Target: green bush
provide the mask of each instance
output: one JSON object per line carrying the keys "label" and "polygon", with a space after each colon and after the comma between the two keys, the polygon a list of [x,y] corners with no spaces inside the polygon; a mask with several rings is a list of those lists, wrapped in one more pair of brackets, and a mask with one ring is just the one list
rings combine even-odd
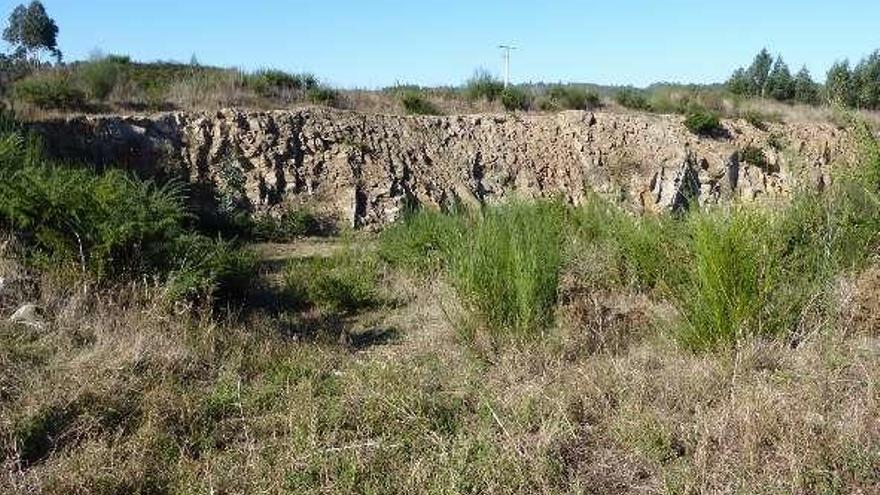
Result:
{"label": "green bush", "polygon": [[290,261],[287,267],[285,278],[285,284],[288,300],[297,307],[315,306],[325,311],[343,313],[353,313],[359,310],[375,306],[381,302],[378,291],[379,275],[379,264],[375,257],[350,249],[332,256],[296,259]]}
{"label": "green bush", "polygon": [[255,240],[267,242],[290,242],[300,237],[312,235],[324,235],[328,229],[320,219],[309,211],[287,208],[277,215],[266,214],[258,216],[253,220],[250,233]]}
{"label": "green bush", "polygon": [[318,88],[318,82],[316,77],[310,74],[291,74],[283,71],[275,70],[263,70],[246,77],[246,84],[259,95],[267,98],[283,96],[285,92],[295,91],[300,90],[307,91]]}
{"label": "green bush", "polygon": [[85,107],[86,97],[83,91],[75,87],[69,75],[62,73],[53,72],[35,75],[19,81],[13,86],[13,94],[16,99],[42,109],[71,110],[77,110]]}
{"label": "green bush", "polygon": [[432,272],[443,265],[455,246],[459,244],[464,231],[464,216],[456,214],[448,214],[434,210],[424,210],[407,214],[402,221],[396,223],[383,231],[380,240],[379,256],[392,265],[420,273]]}
{"label": "green bush", "polygon": [[162,251],[166,252],[171,262],[168,272],[166,286],[167,293],[172,300],[208,298],[231,299],[241,298],[246,292],[257,268],[257,259],[254,253],[248,250],[241,249],[234,243],[220,239],[213,239],[200,234],[184,233],[171,240],[167,246],[162,246]]}
{"label": "green bush", "polygon": [[[553,320],[553,308],[556,301],[558,278],[563,259],[565,226],[567,211],[562,202],[538,202],[533,204],[517,203],[488,208],[472,220],[466,234],[452,240],[447,263],[452,282],[466,306],[473,313],[494,341],[529,339],[541,334]],[[476,334],[468,333],[465,338],[474,338]]]}
{"label": "green bush", "polygon": [[737,341],[752,334],[774,334],[783,329],[774,324],[776,319],[768,312],[778,284],[782,281],[780,276],[781,260],[775,245],[771,221],[766,215],[740,208],[728,214],[710,213],[697,215],[691,220],[692,246],[694,258],[688,283],[679,285],[675,289],[676,298],[686,321],[677,334],[678,340],[688,348],[702,350]]}
{"label": "green bush", "polygon": [[764,114],[760,112],[754,111],[746,111],[742,116],[742,118],[755,128],[763,131],[767,131],[766,119]]}
{"label": "green bush", "polygon": [[467,97],[472,100],[476,100],[483,99],[491,102],[500,98],[505,88],[503,83],[493,76],[487,71],[481,69],[476,71],[473,75],[466,83],[464,91]]}
{"label": "green bush", "polygon": [[0,202],[0,215],[14,230],[28,234],[33,246],[33,254],[54,262],[74,260],[88,266],[101,275],[112,271],[139,269],[130,264],[142,259],[143,249],[172,239],[185,215],[181,189],[174,185],[160,187],[131,179],[121,172],[114,170],[99,175],[87,169],[45,164],[16,170],[5,177]]}
{"label": "green bush", "polygon": [[600,98],[598,94],[579,87],[558,85],[552,87],[547,91],[547,96],[542,109],[548,110],[554,109],[587,110],[600,107]]}
{"label": "green bush", "polygon": [[616,93],[614,97],[616,102],[622,106],[629,109],[638,110],[650,111],[651,109],[648,99],[644,92],[633,88],[623,88]]}
{"label": "green bush", "polygon": [[14,233],[26,248],[28,262],[41,269],[61,264],[74,264],[93,273],[101,280],[153,278],[169,282],[169,293],[174,297],[218,296],[237,293],[247,280],[246,274],[253,269],[252,257],[230,244],[186,231],[188,218],[183,187],[174,181],[163,185],[136,179],[115,168],[100,173],[90,168],[56,164],[43,159],[36,142],[4,122],[0,131],[0,226]]}
{"label": "green bush", "polygon": [[116,59],[107,58],[86,63],[78,67],[77,72],[77,77],[85,86],[87,92],[91,98],[102,101],[107,99],[116,86],[120,78],[122,71],[122,65]]}
{"label": "green bush", "polygon": [[531,95],[525,90],[518,87],[510,86],[502,91],[501,96],[501,103],[505,110],[510,111],[515,111],[520,110],[524,111],[529,109],[531,102]]}
{"label": "green bush", "polygon": [[314,104],[335,107],[339,105],[340,100],[340,96],[339,92],[329,87],[320,86],[318,87],[313,87],[307,91],[307,97],[308,101]]}
{"label": "green bush", "polygon": [[[838,276],[864,266],[880,245],[880,148],[869,130],[861,129],[866,152],[861,168],[839,170],[831,187],[821,194],[799,192],[788,206],[769,212],[743,207],[718,208],[664,216],[635,216],[594,195],[580,208],[554,202],[518,203],[489,207],[475,214],[418,211],[382,234],[379,253],[384,260],[420,273],[442,270],[477,325],[465,325],[465,337],[472,339],[484,330],[494,342],[535,337],[551,326],[558,293],[561,267],[577,259],[578,253],[597,251],[607,254],[609,266],[591,267],[609,274],[602,280],[612,288],[645,291],[675,304],[682,321],[672,325],[673,335],[682,346],[695,351],[713,350],[756,336],[794,337],[805,310],[825,291],[833,290]],[[741,154],[757,162],[759,150],[743,149]]]}
{"label": "green bush", "polygon": [[715,136],[724,130],[721,124],[718,114],[700,107],[696,107],[688,111],[685,118],[684,124],[692,133],[703,136]]}
{"label": "green bush", "polygon": [[739,160],[760,168],[766,172],[773,172],[770,168],[769,162],[768,162],[764,151],[757,147],[753,146],[747,146],[739,151]]}
{"label": "green bush", "polygon": [[407,114],[424,115],[440,115],[440,110],[418,91],[409,90],[404,92],[401,98],[401,102]]}

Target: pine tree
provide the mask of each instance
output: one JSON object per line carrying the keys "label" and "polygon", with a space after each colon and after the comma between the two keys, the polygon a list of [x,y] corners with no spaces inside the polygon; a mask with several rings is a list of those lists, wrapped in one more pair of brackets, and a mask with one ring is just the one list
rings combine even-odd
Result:
{"label": "pine tree", "polygon": [[877,50],[861,61],[854,70],[852,80],[855,103],[861,108],[874,109],[880,108],[880,50]]}
{"label": "pine tree", "polygon": [[849,106],[855,106],[855,97],[853,79],[848,60],[841,62],[837,62],[828,70],[826,85],[826,95],[829,102]]}
{"label": "pine tree", "polygon": [[748,70],[748,75],[751,82],[751,94],[757,96],[765,96],[766,92],[766,85],[773,62],[773,58],[765,47],[756,56],[752,64]]}
{"label": "pine tree", "polygon": [[819,97],[819,86],[814,82],[810,73],[805,65],[796,75],[794,81],[794,100],[800,103],[813,105],[818,103]]}
{"label": "pine tree", "polygon": [[794,82],[788,67],[780,55],[778,56],[767,79],[765,87],[765,96],[781,101],[787,101],[792,99],[794,95]]}
{"label": "pine tree", "polygon": [[747,96],[752,94],[750,79],[743,68],[738,68],[733,73],[727,83],[727,87],[730,92],[737,95]]}

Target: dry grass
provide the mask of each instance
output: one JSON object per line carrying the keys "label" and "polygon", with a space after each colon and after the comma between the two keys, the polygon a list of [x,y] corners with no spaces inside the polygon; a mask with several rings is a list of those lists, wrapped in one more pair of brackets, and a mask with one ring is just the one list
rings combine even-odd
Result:
{"label": "dry grass", "polygon": [[[14,292],[11,301],[35,296],[51,325],[41,331],[0,321],[0,433],[3,461],[0,491],[7,493],[763,493],[878,493],[880,453],[880,344],[872,318],[877,267],[840,284],[839,296],[848,310],[815,322],[810,337],[794,348],[776,341],[750,340],[731,350],[695,356],[665,338],[663,303],[639,294],[613,294],[589,270],[589,258],[564,273],[559,338],[508,348],[492,355],[474,356],[457,342],[455,329],[441,315],[454,301],[450,290],[400,275],[386,279],[389,288],[410,300],[374,325],[399,325],[400,342],[351,349],[301,336],[281,317],[260,316],[226,319],[199,312],[182,312],[154,303],[154,289],[138,285],[111,291],[96,290],[77,276],[43,276],[36,293]],[[26,276],[18,264],[6,257],[0,277]]]}

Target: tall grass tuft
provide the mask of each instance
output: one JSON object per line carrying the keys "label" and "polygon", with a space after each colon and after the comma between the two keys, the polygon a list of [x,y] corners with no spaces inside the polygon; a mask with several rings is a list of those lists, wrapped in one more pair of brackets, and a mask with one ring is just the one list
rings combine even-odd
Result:
{"label": "tall grass tuft", "polygon": [[495,342],[510,337],[521,340],[538,335],[552,322],[560,269],[563,259],[565,225],[568,212],[561,202],[542,201],[532,204],[515,202],[504,206],[488,208],[475,218],[466,235],[451,249],[448,268],[453,284],[465,303],[478,318]]}
{"label": "tall grass tuft", "polygon": [[701,350],[736,341],[750,334],[775,334],[780,328],[772,323],[778,319],[766,314],[771,305],[776,287],[782,280],[780,276],[781,262],[774,244],[772,220],[765,213],[739,208],[729,212],[711,212],[696,214],[689,220],[693,259],[687,282],[678,284],[672,289],[685,320],[677,335],[679,341],[688,348]]}

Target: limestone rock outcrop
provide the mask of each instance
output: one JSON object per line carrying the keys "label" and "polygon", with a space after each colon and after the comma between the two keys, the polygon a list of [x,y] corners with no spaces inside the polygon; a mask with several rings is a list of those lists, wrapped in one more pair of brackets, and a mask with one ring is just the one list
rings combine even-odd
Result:
{"label": "limestone rock outcrop", "polygon": [[[725,137],[711,139],[694,136],[683,126],[681,116],[573,111],[544,115],[499,114],[431,117],[366,114],[319,108],[284,111],[254,112],[231,110],[208,113],[165,113],[148,116],[83,116],[37,123],[33,127],[44,135],[49,150],[61,156],[77,156],[97,164],[127,167],[145,175],[180,175],[190,182],[192,192],[208,196],[224,186],[224,170],[232,167],[244,175],[246,200],[254,210],[271,209],[282,203],[308,204],[356,227],[378,228],[396,219],[408,204],[438,207],[457,200],[469,203],[497,202],[515,196],[531,198],[559,195],[577,205],[593,190],[644,211],[677,210],[693,202],[707,204],[739,198],[749,201],[786,196],[798,179],[805,177],[816,185],[827,184],[829,165],[851,149],[848,134],[829,124],[810,123],[770,124],[762,131],[743,121],[724,121]],[[748,146],[761,148],[767,160],[763,165],[742,162],[739,151]]]}

